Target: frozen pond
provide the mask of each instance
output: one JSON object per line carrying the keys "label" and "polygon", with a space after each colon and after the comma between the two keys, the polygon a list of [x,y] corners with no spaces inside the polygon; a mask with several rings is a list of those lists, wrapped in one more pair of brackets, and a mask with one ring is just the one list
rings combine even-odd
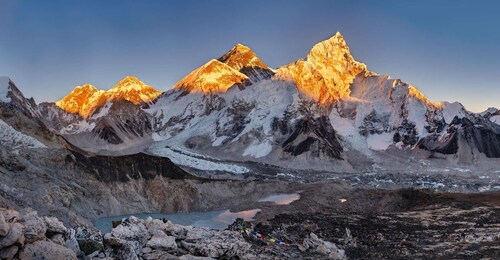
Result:
{"label": "frozen pond", "polygon": [[222,230],[226,228],[236,220],[236,218],[242,218],[247,221],[251,221],[258,212],[262,210],[259,209],[252,209],[254,210],[242,211],[233,213],[228,210],[211,211],[203,212],[192,212],[169,214],[134,214],[115,216],[99,218],[93,222],[94,226],[100,230],[103,234],[112,230],[112,221],[117,221],[127,217],[134,216],[141,219],[145,219],[149,217],[156,219],[160,219],[164,218],[170,220],[173,224],[187,225],[197,227],[203,227]]}
{"label": "frozen pond", "polygon": [[297,193],[294,193],[290,194],[274,194],[259,200],[259,202],[273,202],[278,205],[288,205],[292,203],[292,202],[300,199],[300,195]]}

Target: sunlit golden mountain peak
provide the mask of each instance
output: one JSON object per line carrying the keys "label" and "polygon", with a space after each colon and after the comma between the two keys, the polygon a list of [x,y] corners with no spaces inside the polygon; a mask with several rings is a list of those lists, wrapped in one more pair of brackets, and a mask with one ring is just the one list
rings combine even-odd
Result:
{"label": "sunlit golden mountain peak", "polygon": [[116,84],[114,87],[107,91],[97,89],[96,87],[89,84],[85,84],[81,86],[77,86],[72,92],[60,100],[56,102],[56,105],[67,112],[71,113],[78,114],[85,118],[89,117],[93,112],[107,102],[112,101],[126,100],[136,104],[152,101],[163,92],[157,90],[141,81],[137,78],[132,76],[127,76]]}
{"label": "sunlit golden mountain peak", "polygon": [[349,95],[350,91],[349,87],[356,75],[363,72],[367,69],[365,64],[358,62],[353,58],[347,45],[342,35],[338,31],[335,35],[325,40],[314,45],[304,60],[299,60],[293,63],[283,66],[276,71],[276,77],[295,82],[300,92],[308,96],[323,105],[327,105]]}
{"label": "sunlit golden mountain peak", "polygon": [[243,83],[248,77],[226,64],[214,59],[213,59],[193,71],[175,84],[173,88],[176,89],[182,89],[192,93],[201,93],[208,94],[225,92],[232,86]]}
{"label": "sunlit golden mountain peak", "polygon": [[264,69],[268,69],[268,66],[263,63],[257,56],[249,47],[242,44],[238,43],[229,51],[221,57],[218,60],[226,64],[236,70],[240,71],[246,67],[256,67]]}

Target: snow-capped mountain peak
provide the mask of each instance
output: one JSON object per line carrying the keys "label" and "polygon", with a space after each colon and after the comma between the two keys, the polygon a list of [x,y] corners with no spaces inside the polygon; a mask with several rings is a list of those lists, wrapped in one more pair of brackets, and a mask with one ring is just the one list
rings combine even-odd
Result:
{"label": "snow-capped mountain peak", "polygon": [[228,52],[218,59],[219,61],[224,63],[236,70],[240,71],[246,67],[256,67],[264,69],[269,69],[267,65],[263,63],[251,49],[247,46],[238,43]]}
{"label": "snow-capped mountain peak", "polygon": [[318,43],[313,47],[304,60],[299,60],[278,69],[276,73],[277,77],[289,81],[295,82],[300,92],[308,96],[322,105],[328,105],[341,99],[348,96],[350,92],[350,85],[353,81],[356,75],[367,71],[366,65],[357,61],[353,58],[345,41],[340,33],[337,33],[328,39]]}
{"label": "snow-capped mountain peak", "polygon": [[86,119],[99,108],[109,101],[115,101],[124,100],[129,101],[137,105],[143,103],[152,101],[163,92],[157,90],[141,81],[137,78],[132,76],[127,76],[118,83],[111,89],[107,91],[99,90],[94,86],[89,84],[85,84],[81,86],[77,86],[71,93],[55,103],[58,107],[70,113],[79,114]]}
{"label": "snow-capped mountain peak", "polygon": [[190,73],[174,85],[173,89],[180,89],[192,93],[198,93],[209,94],[226,92],[229,88],[236,85],[243,86],[248,79],[246,75],[236,70],[225,63],[221,62],[218,60],[213,59],[196,69]]}
{"label": "snow-capped mountain peak", "polygon": [[111,89],[107,91],[108,97],[113,100],[126,100],[136,104],[153,101],[158,96],[163,92],[157,90],[141,81],[137,78],[133,76],[127,76],[119,82]]}

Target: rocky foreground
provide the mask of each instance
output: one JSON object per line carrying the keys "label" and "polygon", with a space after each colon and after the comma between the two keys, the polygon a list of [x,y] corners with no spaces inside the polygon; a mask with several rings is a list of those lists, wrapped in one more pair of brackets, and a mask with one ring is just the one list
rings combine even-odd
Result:
{"label": "rocky foreground", "polygon": [[174,224],[167,220],[128,218],[114,224],[112,231],[104,235],[94,228],[81,226],[70,228],[54,217],[39,217],[36,211],[29,209],[20,210],[0,209],[0,259],[205,259],[213,258],[228,259],[498,259],[500,255],[500,217],[499,194],[440,194],[416,190],[405,190],[403,196],[410,196],[414,203],[396,212],[362,213],[343,213],[325,210],[318,212],[290,213],[280,214],[256,224],[245,222],[239,219],[225,230],[213,230]]}

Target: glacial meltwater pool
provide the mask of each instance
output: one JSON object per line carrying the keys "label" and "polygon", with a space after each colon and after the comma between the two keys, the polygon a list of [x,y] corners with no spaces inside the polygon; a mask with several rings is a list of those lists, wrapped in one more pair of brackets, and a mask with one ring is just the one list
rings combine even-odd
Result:
{"label": "glacial meltwater pool", "polygon": [[160,219],[164,218],[170,220],[173,224],[187,225],[197,227],[203,227],[222,230],[226,228],[236,220],[236,218],[241,218],[247,221],[251,221],[257,213],[262,210],[258,209],[249,210],[231,213],[230,210],[225,210],[201,212],[192,212],[168,214],[132,214],[98,218],[100,219],[95,220],[93,224],[97,228],[104,234],[111,231],[112,227],[112,221],[117,221],[132,216],[142,219],[150,217],[154,219]]}

